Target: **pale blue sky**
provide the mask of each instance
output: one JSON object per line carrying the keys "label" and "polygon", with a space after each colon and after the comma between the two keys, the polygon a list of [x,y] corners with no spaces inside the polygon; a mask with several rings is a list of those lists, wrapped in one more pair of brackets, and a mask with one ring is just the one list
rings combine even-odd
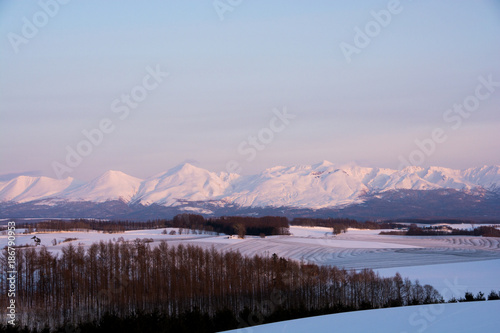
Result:
{"label": "pale blue sky", "polygon": [[[235,159],[246,175],[274,165],[312,164],[325,159],[337,163],[357,162],[362,165],[398,168],[401,156],[408,158],[417,148],[415,141],[430,138],[434,128],[442,128],[448,137],[420,164],[462,168],[486,164],[500,164],[500,86],[455,130],[442,118],[445,111],[474,93],[480,76],[500,82],[500,5],[498,1],[400,1],[402,10],[348,63],[339,45],[343,42],[354,45],[355,27],[363,28],[373,19],[371,12],[386,9],[390,1],[294,1],[244,0],[220,19],[211,1],[71,1],[60,8],[36,34],[17,46],[17,54],[9,39],[14,35],[23,36],[24,17],[30,22],[44,17],[40,3],[51,1],[0,1],[0,174],[35,171],[56,178],[53,162],[66,165],[67,146],[73,149],[86,138],[81,131],[97,128],[103,118],[111,119],[114,129],[76,166],[61,174],[88,180],[110,169],[120,170],[138,177],[146,177],[163,171],[185,161],[195,161],[200,166],[213,171],[225,171],[227,162]],[[122,121],[111,109],[112,102],[141,84],[148,68],[157,67],[170,74]],[[297,116],[249,161],[250,154],[240,154],[237,147],[250,148],[244,142],[268,126],[274,116],[273,107]]]}

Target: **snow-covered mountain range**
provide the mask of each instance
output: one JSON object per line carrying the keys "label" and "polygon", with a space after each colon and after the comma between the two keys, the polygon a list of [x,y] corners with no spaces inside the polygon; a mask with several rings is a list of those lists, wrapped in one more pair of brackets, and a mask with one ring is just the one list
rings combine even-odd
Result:
{"label": "snow-covered mountain range", "polygon": [[288,207],[316,209],[338,207],[362,203],[365,197],[400,190],[432,190],[449,189],[465,192],[481,190],[500,194],[500,166],[496,165],[457,170],[440,167],[408,167],[402,170],[364,167],[355,165],[339,166],[326,161],[312,165],[284,167],[279,166],[268,169],[256,175],[244,176],[222,172],[212,172],[186,163],[146,179],[136,178],[119,171],[109,171],[89,182],[80,182],[72,178],[56,179],[45,177],[20,176],[6,181],[0,181],[0,203],[24,203],[35,202],[40,205],[56,205],[62,202],[91,202],[98,203],[119,200],[129,205],[138,204],[146,206],[153,204],[169,207],[174,207],[190,202],[211,202],[220,205],[235,205],[241,207]]}

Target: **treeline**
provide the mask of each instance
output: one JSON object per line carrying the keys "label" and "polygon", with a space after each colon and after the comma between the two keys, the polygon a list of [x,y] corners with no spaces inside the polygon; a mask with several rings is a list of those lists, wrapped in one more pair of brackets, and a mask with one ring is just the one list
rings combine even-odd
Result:
{"label": "treeline", "polygon": [[37,232],[68,231],[86,231],[93,230],[111,233],[118,233],[130,230],[138,230],[164,228],[168,227],[172,222],[168,220],[156,220],[144,222],[132,221],[122,221],[118,220],[114,221],[106,221],[91,219],[77,219],[73,220],[50,220],[33,223],[18,223],[16,228],[23,228],[30,232],[36,229]]}
{"label": "treeline", "polygon": [[[4,325],[0,322],[0,332],[11,333],[105,333],[111,332],[132,333],[167,333],[171,332],[180,333],[189,333],[193,332],[202,333],[220,332],[238,327],[241,319],[250,315],[249,309],[245,309],[237,315],[228,310],[222,310],[211,316],[200,312],[198,308],[177,316],[170,316],[156,312],[150,313],[134,313],[121,318],[115,314],[105,314],[100,320],[75,324],[68,323],[52,330],[47,327],[41,330],[24,327]],[[262,314],[258,319],[263,323],[268,323],[320,315],[331,314],[331,309],[326,308],[317,310],[308,311],[302,308],[286,311],[281,308],[277,308],[268,314]],[[480,292],[475,296],[468,291],[465,296],[459,299],[453,298],[449,303],[477,301],[485,301],[484,295]],[[500,300],[497,293],[492,291],[487,300]]]}
{"label": "treeline", "polygon": [[463,219],[416,219],[406,218],[403,220],[400,219],[396,220],[387,220],[384,222],[391,223],[400,223],[403,221],[408,223],[417,224],[431,224],[429,225],[438,224],[500,224],[500,220],[479,221]]}
{"label": "treeline", "polygon": [[246,235],[289,235],[289,223],[287,217],[266,216],[264,217],[228,217],[212,218],[206,221],[207,225],[212,227],[215,231],[227,234],[236,234],[240,237],[244,237]]}
{"label": "treeline", "polygon": [[421,228],[413,224],[405,231],[390,231],[382,232],[379,234],[388,235],[394,235],[417,236],[443,236],[441,235],[452,236],[462,235],[469,236],[498,237],[500,237],[500,230],[496,228],[489,226],[482,226],[475,228],[471,230],[459,229],[453,229],[441,230],[433,228]]}
{"label": "treeline", "polygon": [[285,217],[270,216],[260,217],[234,217],[234,216],[205,219],[202,215],[192,214],[180,214],[175,216],[172,220],[160,219],[145,222],[127,221],[103,221],[83,219],[78,219],[69,221],[59,220],[51,220],[28,224],[29,223],[22,223],[18,224],[17,228],[24,228],[30,233],[36,229],[37,232],[66,231],[82,231],[95,230],[110,233],[118,233],[130,230],[137,230],[167,228],[179,228],[236,235],[243,237],[246,235],[289,235],[289,220]]}
{"label": "treeline", "polygon": [[[464,302],[480,301],[484,301],[487,299],[486,298],[483,292],[479,292],[475,295],[471,292],[465,292],[465,296],[458,299],[454,297],[447,302],[451,303]],[[488,296],[487,297],[488,300],[500,300],[500,292],[497,293],[496,291],[492,290]]]}
{"label": "treeline", "polygon": [[344,218],[330,218],[326,219],[316,218],[294,218],[291,223],[286,217],[275,216],[255,217],[245,217],[233,216],[213,218],[206,218],[201,215],[184,213],[177,215],[172,220],[166,219],[158,219],[145,222],[112,220],[114,221],[106,221],[89,219],[61,220],[50,220],[34,223],[18,223],[18,228],[24,228],[31,233],[34,229],[38,232],[65,231],[84,231],[93,230],[111,233],[118,233],[130,230],[137,230],[167,228],[178,228],[228,234],[241,236],[248,235],[262,236],[267,235],[289,235],[289,225],[306,226],[312,227],[316,226],[332,228],[333,233],[337,234],[346,232],[348,228],[367,229],[391,229],[401,226],[393,222],[374,222],[370,221],[360,222],[356,220]]}
{"label": "treeline", "polygon": [[332,228],[334,234],[338,234],[344,232],[346,232],[348,228],[365,229],[392,229],[398,225],[395,223],[378,223],[370,221],[360,222],[356,220],[344,218],[330,218],[326,219],[314,218],[294,218],[290,224],[292,225],[313,227],[315,226]]}
{"label": "treeline", "polygon": [[[45,326],[54,328],[69,323],[98,322],[109,313],[123,319],[136,314],[150,315],[155,313],[170,318],[179,318],[196,310],[206,318],[214,318],[224,312],[237,319],[238,325],[232,328],[263,323],[265,318],[286,319],[298,313],[334,312],[416,304],[442,302],[442,296],[430,285],[423,286],[397,275],[391,278],[382,277],[368,269],[357,272],[334,267],[318,266],[280,258],[276,255],[247,257],[237,252],[221,252],[190,246],[170,247],[165,241],[153,248],[143,241],[137,240],[132,243],[94,243],[88,248],[67,244],[59,255],[54,255],[44,247],[38,250],[33,248],[18,250],[16,256],[16,307],[21,326],[27,325],[40,329]],[[8,288],[7,276],[3,273],[0,277],[0,294],[6,295]],[[4,249],[0,264],[0,270],[7,271],[8,252]],[[1,297],[0,306],[5,309],[7,305],[7,298]]]}
{"label": "treeline", "polygon": [[171,223],[170,227],[213,232],[231,235],[237,235],[242,238],[246,235],[253,235],[257,236],[268,235],[289,235],[289,220],[285,217],[274,216],[254,217],[242,217],[234,216],[205,219],[203,216],[195,214],[178,214]]}

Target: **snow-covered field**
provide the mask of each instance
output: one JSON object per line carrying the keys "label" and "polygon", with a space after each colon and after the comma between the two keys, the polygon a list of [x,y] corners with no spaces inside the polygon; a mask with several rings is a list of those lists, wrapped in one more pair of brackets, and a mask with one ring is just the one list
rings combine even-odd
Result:
{"label": "snow-covered field", "polygon": [[412,332],[427,333],[441,333],[445,332],[462,333],[491,332],[498,332],[500,325],[500,301],[477,302],[442,304],[425,305],[351,312],[286,321],[229,331],[234,333],[301,333],[305,332],[324,333],[352,333],[379,332],[383,333],[394,332],[408,333]]}
{"label": "snow-covered field", "polygon": [[456,263],[419,266],[412,266],[382,269],[377,270],[381,276],[393,276],[397,272],[412,279],[419,279],[421,284],[429,284],[435,287],[447,301],[453,297],[458,298],[462,297],[466,291],[471,292],[476,295],[480,291],[487,295],[491,290],[500,291],[500,259],[494,260],[472,261]]}
{"label": "snow-covered field", "polygon": [[[488,293],[492,290],[500,291],[500,238],[494,238],[463,236],[416,236],[412,237],[387,235],[379,235],[380,230],[363,230],[349,229],[347,233],[333,236],[330,228],[290,227],[291,236],[272,236],[264,238],[248,236],[244,239],[231,239],[224,235],[195,234],[185,231],[180,235],[178,229],[167,229],[167,234],[163,233],[163,229],[129,231],[111,234],[94,231],[88,232],[63,232],[35,233],[41,240],[41,244],[54,253],[58,253],[67,244],[66,239],[77,238],[70,242],[76,246],[88,246],[94,242],[105,241],[132,241],[136,239],[149,239],[153,241],[150,245],[154,246],[163,240],[173,246],[180,244],[190,244],[225,251],[231,250],[238,251],[245,255],[271,255],[275,253],[280,256],[322,265],[334,265],[348,269],[373,268],[383,276],[391,276],[398,272],[404,277],[419,279],[422,284],[432,284],[447,299],[453,297],[462,297],[466,291]],[[33,234],[22,234],[23,230],[17,230],[16,245],[33,244]],[[7,235],[0,235],[0,249],[7,245]],[[173,230],[177,233],[173,235],[168,234]]]}
{"label": "snow-covered field", "polygon": [[[132,241],[136,239],[153,239],[150,245],[154,246],[163,240],[173,246],[180,244],[190,244],[223,251],[234,250],[246,255],[271,255],[275,253],[281,256],[322,265],[334,265],[351,269],[373,268],[382,276],[393,276],[396,272],[413,280],[419,279],[422,284],[432,284],[446,299],[463,297],[466,291],[476,293],[482,290],[486,295],[492,290],[500,291],[500,238],[461,236],[405,236],[379,235],[380,230],[361,230],[349,229],[347,233],[333,236],[330,228],[290,227],[291,236],[272,236],[264,238],[250,236],[243,239],[232,239],[225,235],[194,234],[185,230],[181,235],[178,229],[168,227],[166,235],[162,229],[129,231],[111,234],[93,231],[87,232],[62,232],[36,233],[44,247],[55,253],[61,252],[62,247],[69,243],[66,239],[77,238],[69,242],[77,246],[87,247],[92,243],[102,241]],[[260,326],[238,331],[259,333],[272,332],[469,332],[497,332],[500,324],[500,301],[467,303],[423,306],[363,311],[316,317]],[[17,230],[16,245],[33,244],[33,234],[22,234],[23,230]],[[0,239],[0,249],[7,245],[7,235],[1,234]],[[170,235],[170,231],[175,231],[176,235]]]}
{"label": "snow-covered field", "polygon": [[[122,233],[106,233],[94,231],[45,232],[41,232],[29,234],[24,234],[24,229],[20,229],[16,230],[16,246],[31,245],[35,245],[32,238],[35,234],[41,241],[41,245],[46,246],[48,250],[54,253],[60,252],[62,248],[70,243],[76,246],[83,246],[88,247],[93,243],[102,241],[106,242],[111,241],[113,242],[120,241],[122,237],[124,241],[133,241],[137,239],[153,239],[153,244],[162,240],[180,242],[188,242],[200,238],[214,237],[212,235],[200,234],[189,234],[185,232],[180,234],[178,228],[167,228],[167,234],[162,234],[165,229],[138,230],[130,231],[126,231]],[[7,245],[7,235],[0,234],[0,249]],[[175,231],[176,235],[169,235],[170,231]],[[71,241],[64,240],[77,238]],[[55,239],[56,245],[53,244]]]}

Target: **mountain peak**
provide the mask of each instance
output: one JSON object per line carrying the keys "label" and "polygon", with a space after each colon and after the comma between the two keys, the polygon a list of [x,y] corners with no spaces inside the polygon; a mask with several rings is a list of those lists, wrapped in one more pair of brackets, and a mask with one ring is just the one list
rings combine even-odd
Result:
{"label": "mountain peak", "polygon": [[312,165],[312,169],[322,169],[334,166],[334,164],[333,163],[326,160],[324,160],[320,162]]}
{"label": "mountain peak", "polygon": [[315,166],[332,166],[333,164],[333,163],[327,160],[323,160],[319,162],[314,165]]}
{"label": "mountain peak", "polygon": [[175,166],[163,174],[165,176],[169,176],[175,174],[189,174],[194,173],[209,172],[209,171],[199,167],[187,162],[186,162]]}
{"label": "mountain peak", "polygon": [[408,166],[399,171],[401,172],[400,173],[410,174],[413,173],[424,171],[425,169],[421,167],[417,166]]}
{"label": "mountain peak", "polygon": [[182,170],[189,170],[202,169],[188,162],[185,162],[180,164],[176,167],[178,167]]}
{"label": "mountain peak", "polygon": [[132,177],[128,175],[121,171],[113,170],[108,170],[100,176],[97,178],[101,178],[118,177]]}
{"label": "mountain peak", "polygon": [[140,182],[143,180],[129,175],[121,171],[111,170],[109,170],[104,173],[98,177],[92,180],[90,183],[113,183],[116,185],[120,183],[129,183]]}
{"label": "mountain peak", "polygon": [[71,200],[77,200],[101,202],[120,199],[128,202],[134,196],[143,180],[124,173],[120,171],[108,170],[105,173],[89,182],[78,187],[67,193],[65,197]]}

